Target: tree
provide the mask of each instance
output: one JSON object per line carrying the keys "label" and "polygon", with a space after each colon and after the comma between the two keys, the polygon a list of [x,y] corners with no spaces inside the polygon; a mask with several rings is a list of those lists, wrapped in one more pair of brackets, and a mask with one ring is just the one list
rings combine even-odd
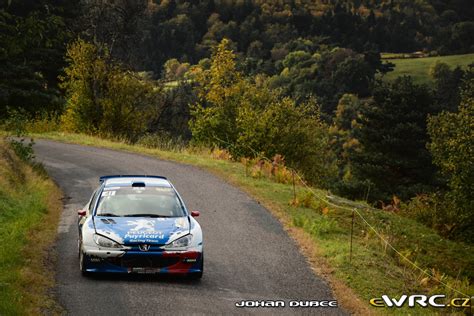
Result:
{"label": "tree", "polygon": [[465,234],[470,240],[474,240],[474,235],[472,231],[474,224],[474,199],[473,195],[474,189],[474,79],[471,74],[471,79],[467,76],[463,84],[462,93],[462,98],[457,112],[453,113],[445,111],[436,116],[431,116],[428,121],[428,131],[431,138],[429,145],[429,149],[433,156],[433,161],[441,170],[448,182],[449,190],[446,194],[445,199],[454,211],[455,216],[456,230],[457,234]]}
{"label": "tree", "polygon": [[70,8],[59,0],[53,4],[44,1],[40,2],[30,1],[8,1],[8,4],[2,5],[0,9],[0,74],[0,119],[6,118],[9,114],[7,109],[23,111],[29,117],[42,114],[62,111],[62,102],[56,79],[64,65],[63,56],[66,44],[70,37],[70,33],[66,25],[67,18],[63,16],[70,14],[74,15],[74,4]]}
{"label": "tree", "polygon": [[436,62],[430,69],[430,75],[434,81],[435,95],[438,107],[438,111],[447,110],[453,112],[456,110],[460,102],[460,86],[464,72],[459,66],[452,70],[446,63],[440,62]]}
{"label": "tree", "polygon": [[122,0],[108,1],[90,0],[88,1],[81,1],[82,13],[78,22],[76,22],[80,27],[82,37],[98,46],[104,45],[109,48],[109,53],[114,59],[119,59],[122,63],[138,67],[143,66],[143,53],[140,49],[142,40],[148,28],[146,21],[147,17],[147,0]]}
{"label": "tree", "polygon": [[211,64],[210,69],[202,71],[196,79],[199,85],[198,92],[199,102],[191,107],[191,114],[193,118],[190,122],[190,127],[192,131],[193,137],[196,141],[212,145],[218,145],[227,148],[237,140],[238,130],[236,124],[237,109],[245,92],[244,86],[245,84],[241,73],[236,70],[235,60],[235,56],[229,48],[230,41],[224,38],[220,44],[216,47],[211,59]]}
{"label": "tree", "polygon": [[64,128],[71,131],[80,132],[86,131],[90,133],[97,133],[101,122],[103,118],[103,109],[100,103],[106,89],[107,82],[110,71],[108,61],[109,56],[107,50],[100,53],[99,49],[93,44],[80,40],[78,40],[69,46],[66,54],[67,58],[68,66],[65,70],[65,75],[61,78],[62,82],[61,86],[66,92],[67,103],[65,112],[62,118]]}
{"label": "tree", "polygon": [[354,136],[360,144],[359,150],[352,151],[350,157],[353,178],[347,191],[352,191],[352,195],[359,198],[364,196],[370,187],[369,200],[374,201],[380,200],[389,201],[394,194],[404,199],[412,197],[418,193],[429,192],[435,183],[434,170],[429,153],[426,148],[428,137],[426,129],[426,119],[433,105],[433,99],[427,87],[414,84],[410,77],[401,77],[390,85],[382,84],[375,89],[373,99],[361,107],[361,114],[356,121],[358,125],[354,132]]}
{"label": "tree", "polygon": [[160,88],[148,80],[141,78],[138,74],[122,69],[119,65],[112,63],[107,49],[100,50],[94,45],[82,40],[78,40],[69,46],[67,53],[69,65],[65,70],[65,75],[62,79],[62,88],[66,89],[67,103],[66,110],[62,117],[62,124],[64,129],[77,132],[82,132],[112,137],[124,137],[129,140],[134,141],[149,128],[150,123],[163,109],[163,105]]}

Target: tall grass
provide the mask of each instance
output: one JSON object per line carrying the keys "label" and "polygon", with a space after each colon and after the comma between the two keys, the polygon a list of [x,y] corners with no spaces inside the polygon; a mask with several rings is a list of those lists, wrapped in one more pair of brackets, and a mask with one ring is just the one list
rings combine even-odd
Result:
{"label": "tall grass", "polygon": [[38,314],[46,312],[54,314],[59,310],[53,299],[48,295],[47,290],[54,282],[51,271],[52,267],[47,267],[47,259],[53,259],[49,248],[56,235],[56,228],[61,208],[61,194],[50,180],[36,171],[26,162],[18,158],[5,140],[0,139],[0,300],[0,315],[11,315]]}

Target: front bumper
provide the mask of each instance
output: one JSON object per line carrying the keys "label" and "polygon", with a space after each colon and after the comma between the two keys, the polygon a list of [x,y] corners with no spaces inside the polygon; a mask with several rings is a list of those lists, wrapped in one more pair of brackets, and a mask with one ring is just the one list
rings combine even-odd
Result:
{"label": "front bumper", "polygon": [[86,250],[84,253],[84,268],[86,272],[107,273],[130,273],[153,274],[185,274],[202,272],[202,259],[203,261],[202,251],[150,251],[146,252],[131,250]]}

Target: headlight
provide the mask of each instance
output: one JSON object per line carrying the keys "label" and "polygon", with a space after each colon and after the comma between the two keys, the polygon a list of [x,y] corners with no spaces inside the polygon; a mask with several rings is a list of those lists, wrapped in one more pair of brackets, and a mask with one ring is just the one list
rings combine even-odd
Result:
{"label": "headlight", "polygon": [[96,244],[102,247],[107,248],[122,248],[122,246],[116,242],[106,237],[100,235],[94,234],[93,238]]}
{"label": "headlight", "polygon": [[169,249],[170,248],[186,248],[190,246],[191,244],[192,239],[192,235],[190,234],[187,235],[177,239],[169,244],[165,245],[164,249],[165,248]]}

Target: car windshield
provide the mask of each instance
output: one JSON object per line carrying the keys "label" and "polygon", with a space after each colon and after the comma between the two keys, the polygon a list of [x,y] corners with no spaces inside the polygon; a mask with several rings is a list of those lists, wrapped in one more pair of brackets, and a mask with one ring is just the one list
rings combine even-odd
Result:
{"label": "car windshield", "polygon": [[96,215],[101,216],[105,216],[154,217],[180,217],[185,215],[183,206],[174,189],[165,187],[107,187],[102,191],[98,205]]}

